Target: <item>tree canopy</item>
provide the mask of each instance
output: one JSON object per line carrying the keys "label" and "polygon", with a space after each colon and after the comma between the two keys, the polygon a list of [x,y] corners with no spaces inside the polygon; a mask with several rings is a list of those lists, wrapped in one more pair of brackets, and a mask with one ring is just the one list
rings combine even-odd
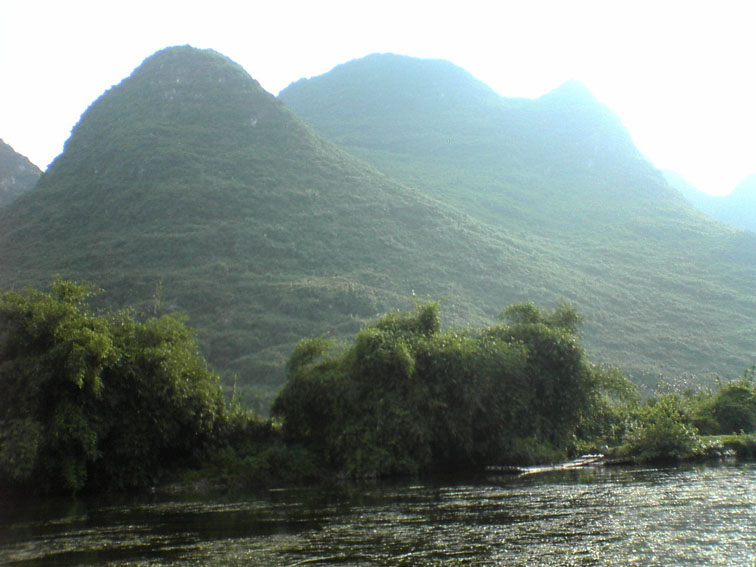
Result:
{"label": "tree canopy", "polygon": [[[222,475],[234,474],[253,484],[261,479],[304,479],[335,472],[353,477],[398,475],[432,471],[475,470],[491,464],[522,464],[559,460],[590,447],[614,446],[620,455],[645,460],[681,460],[703,456],[708,448],[700,434],[752,433],[756,428],[756,391],[752,370],[713,391],[663,394],[640,403],[634,385],[617,369],[590,364],[579,340],[580,314],[565,304],[549,312],[530,304],[516,304],[502,311],[499,323],[480,329],[441,328],[438,302],[419,303],[412,312],[392,311],[361,329],[350,343],[340,344],[322,337],[303,339],[292,352],[287,363],[288,381],[275,401],[272,420],[264,421],[235,403],[226,405],[218,378],[199,353],[192,330],[177,316],[139,318],[131,311],[94,311],[89,302],[95,288],[56,278],[47,293],[30,289],[0,294],[0,486],[36,492],[75,492],[87,489],[118,489],[154,485],[167,470],[207,466]],[[755,454],[756,441],[749,437],[740,451]]]}
{"label": "tree canopy", "polygon": [[281,419],[287,440],[313,447],[329,466],[355,476],[376,476],[441,469],[472,468],[494,463],[521,462],[565,455],[580,427],[584,428],[601,404],[606,371],[588,363],[577,336],[578,314],[565,305],[550,313],[529,304],[513,306],[502,314],[511,324],[498,324],[478,331],[440,328],[438,302],[418,305],[413,312],[391,312],[359,331],[351,344],[341,347],[319,338],[301,341],[288,361],[288,382],[274,404],[274,415]]}
{"label": "tree canopy", "polygon": [[166,316],[138,322],[130,312],[95,313],[86,302],[95,289],[56,278],[48,293],[30,289],[0,295],[0,442],[0,479],[5,484],[23,485],[38,491],[77,491],[90,486],[113,488],[139,487],[154,481],[168,464],[186,463],[198,455],[224,417],[225,407],[217,375],[209,369],[199,352],[192,332],[178,317]]}

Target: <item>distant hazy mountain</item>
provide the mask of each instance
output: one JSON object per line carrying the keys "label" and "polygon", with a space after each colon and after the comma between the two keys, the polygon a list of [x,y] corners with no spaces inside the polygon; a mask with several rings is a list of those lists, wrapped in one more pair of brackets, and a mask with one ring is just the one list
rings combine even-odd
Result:
{"label": "distant hazy mountain", "polygon": [[699,190],[677,173],[665,170],[664,174],[671,186],[677,189],[693,206],[714,218],[723,222],[742,229],[756,232],[756,174],[745,178],[730,194],[722,196],[710,195]]}
{"label": "distant hazy mountain", "polygon": [[[391,55],[374,55],[341,65],[322,76],[296,82],[279,94],[281,99],[319,131],[389,174],[459,208],[483,223],[548,252],[532,262],[538,265],[548,261],[553,269],[548,282],[557,281],[563,295],[587,314],[586,343],[597,358],[618,363],[636,375],[656,371],[670,375],[711,371],[732,372],[753,362],[756,340],[748,334],[755,330],[756,239],[708,221],[691,207],[639,153],[619,119],[579,83],[570,82],[536,100],[504,99],[467,73],[446,62]],[[525,281],[509,280],[527,290],[527,297],[544,298],[538,291],[544,282],[529,278]],[[573,281],[559,272],[567,265],[581,276]]]}
{"label": "distant hazy mountain", "polygon": [[[198,330],[203,351],[227,377],[237,373],[241,386],[268,397],[281,385],[284,361],[297,341],[311,335],[350,336],[368,319],[393,307],[409,307],[414,296],[442,298],[448,323],[489,323],[509,303],[532,300],[547,308],[567,299],[586,315],[585,342],[593,360],[615,363],[648,382],[660,375],[738,374],[753,362],[756,331],[756,239],[698,215],[637,152],[621,123],[582,86],[572,82],[535,101],[505,99],[449,63],[380,55],[344,65],[323,77],[298,83],[276,100],[236,64],[216,52],[180,47],[161,50],[92,104],[75,127],[62,155],[51,165],[34,190],[0,211],[0,284],[4,287],[46,283],[53,273],[91,281],[108,290],[101,300],[147,313],[186,312]],[[283,104],[291,105],[342,148],[316,133]]]}
{"label": "distant hazy mountain", "polygon": [[11,146],[5,143],[0,138],[0,207],[7,205],[17,198],[20,195],[34,186],[41,175],[41,171],[25,157],[15,152]]}
{"label": "distant hazy mountain", "polygon": [[628,208],[681,208],[682,201],[638,151],[620,120],[579,82],[569,82],[537,100],[504,98],[464,71],[445,61],[425,60],[389,54],[377,54],[341,65],[321,77],[297,81],[279,94],[281,99],[322,133],[390,174],[465,208],[499,221],[499,209],[528,220],[528,226],[581,238],[577,214],[612,223],[625,218]]}

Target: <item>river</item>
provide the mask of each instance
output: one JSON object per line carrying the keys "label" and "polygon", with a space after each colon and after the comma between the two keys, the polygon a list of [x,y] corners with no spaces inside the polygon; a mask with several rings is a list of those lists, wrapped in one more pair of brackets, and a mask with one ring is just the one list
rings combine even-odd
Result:
{"label": "river", "polygon": [[326,566],[537,565],[560,566],[587,565],[719,565],[752,567],[756,560],[756,464],[658,468],[590,468],[513,477],[491,476],[279,490],[209,497],[181,497],[162,495],[35,502],[0,511],[0,565],[47,566],[241,566]]}

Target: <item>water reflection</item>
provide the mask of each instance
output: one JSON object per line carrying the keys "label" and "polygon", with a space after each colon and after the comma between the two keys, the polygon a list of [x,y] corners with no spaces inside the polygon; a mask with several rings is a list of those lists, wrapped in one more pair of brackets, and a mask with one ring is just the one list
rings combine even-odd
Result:
{"label": "water reflection", "polygon": [[392,565],[752,565],[756,554],[756,470],[752,465],[661,469],[595,469],[552,472],[520,478],[500,477],[430,481],[388,485],[352,485],[329,489],[297,489],[203,499],[152,497],[142,501],[47,502],[17,510],[6,510],[0,520],[0,563],[7,565],[130,565],[134,566],[177,565]]}

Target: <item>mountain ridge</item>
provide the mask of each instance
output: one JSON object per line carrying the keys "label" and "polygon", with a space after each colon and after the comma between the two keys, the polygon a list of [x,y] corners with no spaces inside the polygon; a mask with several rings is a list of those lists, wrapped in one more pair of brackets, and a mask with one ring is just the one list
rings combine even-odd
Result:
{"label": "mountain ridge", "polygon": [[16,152],[11,146],[0,139],[0,208],[8,205],[22,194],[34,187],[42,173],[39,168],[24,156]]}
{"label": "mountain ridge", "polygon": [[[465,72],[457,72],[443,84],[459,98],[469,101],[465,112],[447,96],[437,96],[435,77],[453,64],[401,56],[372,55],[337,67],[332,72],[294,83],[280,92],[279,97],[317,130],[359,156],[387,171],[398,172],[401,179],[411,185],[422,183],[427,171],[413,177],[418,160],[431,172],[441,171],[445,177],[453,179],[459,167],[476,168],[476,193],[487,193],[491,184],[512,181],[506,189],[512,197],[503,204],[516,210],[520,202],[528,198],[517,186],[530,182],[517,177],[525,170],[531,179],[534,175],[546,178],[542,190],[554,189],[542,205],[556,209],[561,207],[562,191],[582,191],[585,177],[590,175],[592,183],[612,187],[607,181],[619,175],[631,175],[642,179],[635,187],[657,186],[657,192],[644,198],[664,200],[679,206],[679,195],[667,187],[660,173],[641,156],[620,120],[578,82],[569,82],[537,99],[506,99],[487,87],[484,103],[476,104],[482,83]],[[425,63],[432,69],[409,86],[404,85],[404,77]],[[366,77],[381,77],[373,82],[377,87],[360,90],[352,85],[361,85]],[[555,186],[553,180],[560,177],[573,182],[568,189]],[[591,199],[602,198],[600,193],[592,191],[586,196]],[[538,223],[538,214],[530,216],[531,223]],[[621,203],[616,213],[622,214],[626,203]],[[447,200],[454,192],[444,191],[442,195]],[[415,106],[425,109],[420,115],[414,112]],[[522,214],[534,211],[528,205]],[[371,63],[378,70],[371,74]],[[380,120],[369,120],[379,114]]]}
{"label": "mountain ridge", "polygon": [[413,291],[420,296],[449,297],[448,316],[470,322],[489,320],[506,305],[477,304],[473,297],[488,293],[506,296],[507,284],[492,278],[487,269],[543,271],[519,261],[521,244],[476,223],[470,217],[394,181],[316,134],[233,62],[214,52],[179,46],[158,52],[91,105],[74,129],[63,153],[52,163],[34,191],[0,214],[0,280],[5,286],[44,285],[53,273],[91,281],[107,290],[101,301],[120,307],[132,306],[142,313],[185,312],[199,330],[203,351],[228,379],[232,374],[266,400],[282,382],[284,360],[297,340],[313,334],[349,335],[377,313],[411,304]]}
{"label": "mountain ridge", "polygon": [[[620,151],[625,142],[612,124],[605,128],[616,150],[585,155],[595,142],[593,125],[575,144],[561,124],[550,138],[549,109],[523,100],[505,100],[467,74],[440,62],[419,76],[414,61],[403,76],[432,77],[447,93],[426,105],[422,92],[390,80],[392,64],[376,75],[371,59],[362,71],[373,77],[370,112],[360,111],[362,82],[351,81],[352,92],[324,93],[308,100],[329,102],[328,113],[353,112],[333,142],[291,110],[285,98],[269,95],[241,67],[217,52],[183,46],[165,49],[146,59],[131,75],[99,97],[81,117],[64,149],[33,190],[0,212],[0,282],[7,287],[45,284],[53,273],[91,281],[107,290],[100,301],[144,313],[185,312],[198,330],[203,351],[230,383],[233,375],[263,409],[283,381],[283,365],[295,342],[307,336],[346,337],[382,311],[410,306],[414,297],[443,298],[449,323],[475,325],[491,322],[509,303],[531,301],[549,307],[568,300],[586,314],[585,341],[594,361],[617,364],[644,381],[687,373],[738,372],[752,363],[755,302],[741,287],[753,279],[753,241],[723,227],[713,228],[688,215],[685,203],[637,153]],[[729,258],[724,280],[702,258]],[[422,113],[396,106],[409,93]],[[348,82],[349,63],[336,84]],[[466,100],[464,113],[450,99]],[[681,253],[695,244],[696,255]]]}
{"label": "mountain ridge", "polygon": [[665,177],[673,188],[679,191],[687,201],[700,211],[722,222],[741,229],[756,233],[756,174],[745,177],[728,195],[710,195],[698,189],[677,173],[670,171],[664,171]]}
{"label": "mountain ridge", "polygon": [[[592,321],[586,330],[588,341],[604,360],[612,359],[626,368],[633,354],[612,338],[611,345],[596,347],[615,334],[631,337],[627,344],[633,351],[661,354],[668,345],[667,360],[690,358],[694,343],[705,344],[710,356],[736,361],[733,351],[741,349],[743,362],[749,360],[754,346],[742,333],[754,325],[747,313],[754,314],[753,288],[756,241],[699,215],[639,152],[619,119],[578,84],[569,83],[535,100],[503,99],[474,115],[466,125],[470,148],[487,148],[482,152],[436,152],[447,131],[431,122],[412,125],[429,141],[416,145],[410,158],[404,145],[392,145],[391,140],[403,136],[401,124],[387,133],[385,124],[392,124],[374,103],[375,92],[363,92],[351,99],[340,98],[338,108],[322,104],[337,94],[342,83],[359,83],[357,71],[350,80],[347,63],[336,77],[325,74],[285,88],[278,96],[317,130],[396,178],[450,203],[493,228],[503,227],[551,249],[560,262],[574,265],[587,281],[602,280],[602,297],[590,300],[592,291],[575,289],[574,283],[565,282],[564,295],[576,302]],[[690,332],[694,328],[717,330],[727,336],[718,355],[705,332]],[[712,299],[718,306],[701,305],[701,297],[722,298],[731,294],[744,300],[738,308]],[[392,81],[386,69],[383,88],[402,94],[401,80]],[[627,319],[614,327],[604,320],[609,311]],[[728,324],[713,312],[718,308],[728,311],[733,322]],[[689,373],[709,366],[701,356],[698,363],[688,366]],[[451,108],[437,109],[442,122],[449,119]],[[637,339],[644,333],[657,336],[653,342]],[[401,112],[402,99],[388,113]],[[680,337],[670,337],[671,328],[679,328]],[[359,127],[349,119],[361,115]],[[429,95],[429,107],[438,99]]]}

